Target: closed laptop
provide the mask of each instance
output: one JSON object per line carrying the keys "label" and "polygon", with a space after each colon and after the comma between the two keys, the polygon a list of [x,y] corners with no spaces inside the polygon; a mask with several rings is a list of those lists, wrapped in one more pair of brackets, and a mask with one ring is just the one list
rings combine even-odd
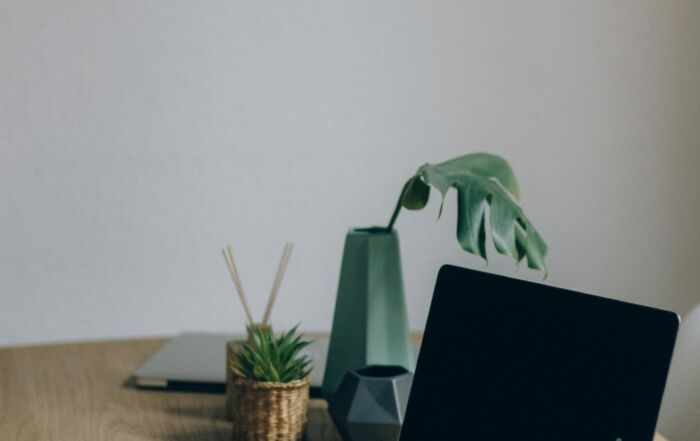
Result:
{"label": "closed laptop", "polygon": [[675,313],[533,283],[445,265],[439,272],[400,441],[453,440],[504,441],[652,441],[679,322]]}

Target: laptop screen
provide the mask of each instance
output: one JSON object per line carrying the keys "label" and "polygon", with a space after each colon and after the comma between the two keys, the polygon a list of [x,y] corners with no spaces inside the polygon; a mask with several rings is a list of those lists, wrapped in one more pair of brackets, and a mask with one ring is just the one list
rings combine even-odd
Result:
{"label": "laptop screen", "polygon": [[652,441],[679,321],[675,313],[445,265],[439,272],[400,441],[455,440],[502,441]]}

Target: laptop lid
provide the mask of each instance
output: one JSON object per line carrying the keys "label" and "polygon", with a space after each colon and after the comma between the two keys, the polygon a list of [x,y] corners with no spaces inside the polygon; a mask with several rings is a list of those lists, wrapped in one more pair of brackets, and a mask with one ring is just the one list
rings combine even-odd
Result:
{"label": "laptop lid", "polygon": [[[152,388],[169,388],[201,390],[224,390],[226,379],[226,345],[228,341],[245,339],[240,335],[221,334],[194,332],[185,332],[169,340],[146,359],[142,365],[137,368],[132,377],[136,386]],[[327,352],[328,339],[324,337],[310,337],[312,343],[301,352],[310,357],[314,368],[311,375],[311,388],[321,388]]]}
{"label": "laptop lid", "polygon": [[400,441],[451,440],[506,441],[652,441],[679,322],[675,313],[451,266],[443,266],[439,272]]}

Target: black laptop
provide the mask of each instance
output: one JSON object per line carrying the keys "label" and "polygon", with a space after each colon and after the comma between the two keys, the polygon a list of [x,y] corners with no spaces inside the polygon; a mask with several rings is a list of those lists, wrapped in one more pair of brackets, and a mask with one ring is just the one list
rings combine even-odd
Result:
{"label": "black laptop", "polygon": [[675,313],[451,266],[444,266],[439,272],[400,441],[457,440],[492,441],[652,441],[679,322]]}

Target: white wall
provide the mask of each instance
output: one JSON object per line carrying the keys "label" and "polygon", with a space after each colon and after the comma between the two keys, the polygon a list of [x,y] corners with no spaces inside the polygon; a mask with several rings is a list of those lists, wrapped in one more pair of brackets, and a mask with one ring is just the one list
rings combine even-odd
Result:
{"label": "white wall", "polygon": [[[700,301],[697,168],[700,164],[700,7],[697,1],[368,1],[185,1],[0,0],[0,345],[79,339],[172,334],[184,329],[242,330],[243,318],[218,248],[231,241],[256,312],[261,313],[284,240],[293,239],[297,244],[274,316],[279,327],[300,322],[308,329],[329,329],[345,231],[349,227],[386,223],[403,181],[423,162],[437,162],[466,152],[486,150],[508,157],[521,181],[524,208],[549,243],[550,284],[683,311]],[[399,222],[412,326],[423,326],[436,271],[443,262],[484,269],[480,260],[461,252],[454,237],[454,200],[449,200],[444,218],[436,223],[436,197],[424,212],[402,214]],[[541,277],[497,255],[486,270],[536,280]]]}

